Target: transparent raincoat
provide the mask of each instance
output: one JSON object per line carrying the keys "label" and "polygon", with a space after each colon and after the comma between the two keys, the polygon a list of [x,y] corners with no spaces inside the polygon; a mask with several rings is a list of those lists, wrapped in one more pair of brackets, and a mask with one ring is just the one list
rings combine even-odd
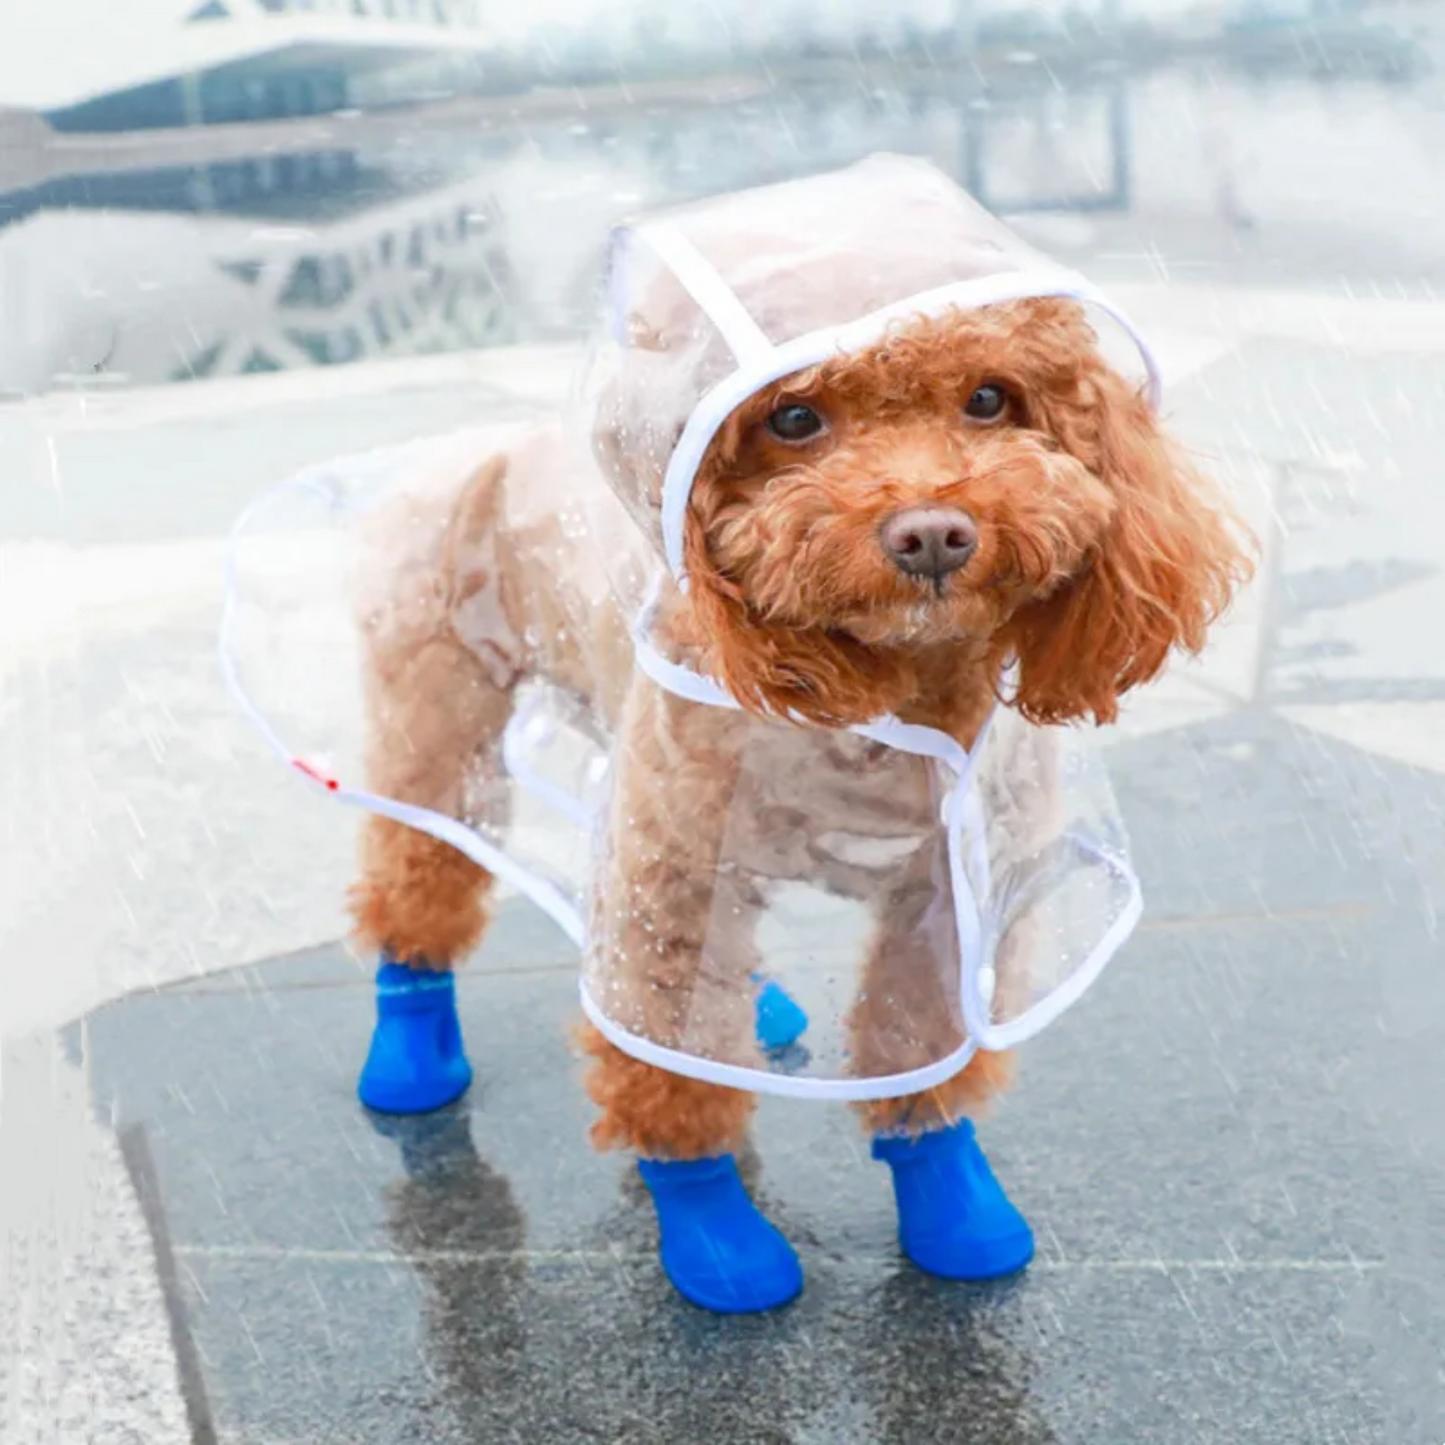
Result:
{"label": "transparent raincoat", "polygon": [[[843,171],[694,204],[617,230],[609,257],[605,330],[591,350],[577,391],[576,426],[534,415],[317,468],[262,495],[236,525],[221,659],[239,701],[278,754],[320,789],[445,840],[544,909],[583,950],[582,1007],[602,1033],[635,1057],[703,1080],[766,1092],[863,1100],[911,1094],[959,1072],[975,1050],[1016,1046],[1078,999],[1133,929],[1142,905],[1112,793],[1086,733],[1030,725],[1001,705],[969,748],[943,733],[889,718],[842,730],[743,713],[674,624],[688,608],[682,533],[696,471],[722,421],[760,388],[836,353],[870,347],[907,318],[1043,295],[1075,297],[1102,318],[1101,346],[1121,337],[1157,393],[1154,363],[1127,321],[1080,277],[1029,248],[928,164],[880,156]],[[754,1032],[754,995],[764,978],[780,983],[809,1014],[799,1044],[770,1052]]]}

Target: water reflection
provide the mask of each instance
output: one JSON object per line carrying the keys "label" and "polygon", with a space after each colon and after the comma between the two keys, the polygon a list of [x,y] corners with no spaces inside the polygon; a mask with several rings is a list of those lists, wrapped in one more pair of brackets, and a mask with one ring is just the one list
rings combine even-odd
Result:
{"label": "water reflection", "polygon": [[[1055,1438],[1035,1389],[1036,1366],[1022,1336],[1027,1283],[970,1288],[932,1281],[903,1265],[866,1260],[820,1267],[804,1302],[776,1315],[726,1318],[696,1310],[675,1298],[654,1262],[650,1205],[630,1172],[614,1207],[590,1236],[595,1266],[527,1251],[527,1221],[508,1180],[477,1153],[465,1108],[414,1118],[370,1117],[373,1128],[398,1145],[404,1178],[384,1191],[385,1222],[393,1246],[417,1273],[423,1293],[418,1376],[435,1382],[438,1394],[391,1401],[398,1410],[444,1413],[449,1439],[489,1442],[505,1438],[699,1440],[710,1438],[785,1445],[841,1440],[921,1441],[947,1438],[956,1445],[1051,1445]],[[749,1156],[744,1171],[757,1188],[759,1163]],[[813,1232],[805,1223],[791,1222],[802,1238]]]}
{"label": "water reflection", "polygon": [[1445,206],[1437,182],[1445,125],[1430,75],[1396,89],[1357,72],[1404,73],[1373,40],[1284,42],[1285,29],[1258,28],[1240,53],[1123,70],[1108,58],[1062,71],[1026,51],[984,85],[964,67],[895,69],[881,86],[861,67],[848,86],[832,80],[706,106],[626,102],[580,112],[450,108],[404,116],[368,115],[298,132],[264,126],[247,152],[242,131],[192,132],[185,164],[155,164],[148,142],[68,141],[64,164],[27,129],[14,150],[44,175],[0,195],[0,392],[37,392],[59,384],[156,383],[575,336],[590,317],[597,256],[607,225],[627,210],[847,163],[878,148],[920,153],[960,178],[992,208],[1022,217],[1049,248],[1109,279],[1143,277],[1278,284],[1381,277],[1409,284],[1438,281],[1445,270]]}
{"label": "water reflection", "polygon": [[[1035,1391],[1040,1370],[1032,1352],[1047,1343],[1043,1331],[1032,1331],[1026,1346],[1023,1327],[1025,1282],[968,1288],[935,1281],[911,1271],[901,1271],[874,1293],[857,1322],[858,1339],[846,1355],[855,1362],[858,1393],[872,1402],[877,1440],[893,1442],[947,1439],[959,1445],[1054,1445],[1058,1438]],[[934,1381],[934,1389],[918,1388],[919,1382]]]}
{"label": "water reflection", "polygon": [[457,1432],[446,1437],[482,1442],[500,1439],[499,1422],[526,1416],[530,1367],[527,1355],[525,1220],[507,1180],[480,1157],[471,1138],[469,1113],[454,1107],[430,1116],[398,1117],[367,1115],[374,1128],[398,1145],[405,1178],[387,1189],[384,1204],[387,1228],[395,1250],[412,1262],[424,1291],[419,1371],[439,1381]]}

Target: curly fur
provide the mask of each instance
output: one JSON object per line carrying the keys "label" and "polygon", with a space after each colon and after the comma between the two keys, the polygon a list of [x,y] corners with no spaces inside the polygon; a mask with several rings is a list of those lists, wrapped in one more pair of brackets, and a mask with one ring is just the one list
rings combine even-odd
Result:
{"label": "curly fur", "polygon": [[[1247,542],[1227,506],[1159,427],[1141,396],[1103,362],[1081,310],[1069,301],[1030,300],[908,324],[871,349],[787,378],[737,410],[714,441],[694,487],[685,534],[691,589],[674,601],[664,623],[752,713],[790,713],[829,729],[889,714],[942,729],[969,746],[1015,663],[1014,707],[1036,723],[1115,720],[1122,695],[1156,677],[1173,651],[1194,652],[1250,569]],[[663,1017],[675,990],[694,987],[709,900],[698,892],[709,846],[696,820],[715,815],[724,751],[701,744],[686,769],[667,755],[657,720],[669,702],[655,692],[637,697],[621,717],[628,768],[618,782],[620,814],[647,844],[619,850],[629,917],[648,905],[647,936],[632,954],[637,990]],[[375,819],[356,909],[361,934],[445,968],[458,961],[479,932],[485,878],[445,857],[446,850]],[[685,1159],[738,1147],[754,1105],[748,1095],[666,1074],[625,1055],[588,1031],[589,1092],[602,1111],[595,1142]],[[457,713],[430,730],[434,792],[505,723],[512,688],[449,655],[471,680],[466,690],[418,686],[427,651],[447,643],[444,617],[429,636],[377,645],[371,666],[375,770],[384,776],[409,751],[391,720],[405,709],[397,678],[419,699],[462,697]],[[880,527],[895,512],[925,504],[961,509],[975,521],[980,543],[965,567],[938,583],[904,575],[879,546]],[[980,1053],[958,1077],[924,1095],[862,1107],[869,1127],[919,1131],[978,1110],[1008,1082],[1009,1059]],[[826,432],[802,444],[778,441],[764,421],[782,401],[807,403],[825,419]],[[962,409],[974,388],[1000,384],[1011,401],[998,424],[970,423]],[[456,505],[458,516],[486,518],[502,476],[485,468]],[[614,467],[630,465],[621,431],[597,439]],[[886,919],[870,967],[898,966]],[[859,1051],[890,1046],[871,1037],[865,1008],[854,1021]],[[646,970],[665,953],[665,988]],[[461,565],[440,553],[434,563],[442,571]],[[702,717],[702,735],[723,722]],[[447,596],[445,579],[427,595]]]}
{"label": "curly fur", "polygon": [[585,1080],[589,1095],[602,1112],[590,1131],[593,1142],[598,1149],[630,1148],[646,1157],[699,1158],[740,1149],[757,1104],[754,1095],[704,1083],[647,1065],[620,1051],[589,1025],[580,1030],[581,1047],[595,1061]]}

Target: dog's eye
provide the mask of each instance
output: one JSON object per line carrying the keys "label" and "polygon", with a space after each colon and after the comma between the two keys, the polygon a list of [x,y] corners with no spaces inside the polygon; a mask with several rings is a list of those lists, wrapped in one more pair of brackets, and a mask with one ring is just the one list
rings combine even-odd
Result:
{"label": "dog's eye", "polygon": [[969,398],[964,408],[965,415],[971,420],[982,423],[997,422],[1005,416],[1009,408],[1010,399],[1006,389],[994,383],[987,383],[978,387]]}
{"label": "dog's eye", "polygon": [[778,439],[789,442],[801,442],[812,438],[824,431],[823,419],[809,406],[791,402],[777,408],[767,418],[767,428]]}

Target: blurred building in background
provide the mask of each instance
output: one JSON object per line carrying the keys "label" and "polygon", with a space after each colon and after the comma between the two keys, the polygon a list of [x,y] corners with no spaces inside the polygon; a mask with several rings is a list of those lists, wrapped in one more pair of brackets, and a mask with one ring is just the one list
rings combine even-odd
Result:
{"label": "blurred building in background", "polygon": [[3,21],[4,43],[0,45],[0,105],[39,111],[62,130],[118,130],[253,120],[325,112],[347,105],[353,85],[389,71],[410,75],[401,88],[420,92],[424,72],[460,74],[499,52],[498,29],[487,16],[498,8],[478,0],[121,0],[8,0]]}
{"label": "blurred building in background", "polygon": [[[1388,240],[1400,272],[1429,271],[1445,253],[1437,158],[1445,151],[1438,104],[1381,110],[1370,92],[1439,64],[1442,0],[1040,0],[772,0],[532,0],[525,8],[498,0],[43,0],[6,0],[0,43],[0,394],[28,394],[54,386],[153,383],[574,337],[592,316],[597,259],[609,224],[629,211],[850,162],[879,148],[926,155],[990,205],[1034,228],[1049,247],[1102,274],[1171,266],[1184,277],[1342,275]],[[1372,181],[1371,211],[1343,214],[1330,179],[1351,155]]]}
{"label": "blurred building in background", "polygon": [[839,60],[852,63],[902,57],[935,61],[1032,45],[1062,64],[1088,62],[1113,36],[1128,41],[1113,48],[1138,63],[1160,42],[1174,48],[1310,20],[1326,23],[1363,10],[1369,0],[893,0],[885,6],[873,0],[771,0],[715,0],[683,6],[667,0],[537,0],[523,7],[497,0],[38,0],[7,0],[0,56],[0,107],[38,112],[59,130],[103,132],[277,119],[429,99],[445,94],[505,94],[547,85],[600,84],[765,65],[780,71]]}

